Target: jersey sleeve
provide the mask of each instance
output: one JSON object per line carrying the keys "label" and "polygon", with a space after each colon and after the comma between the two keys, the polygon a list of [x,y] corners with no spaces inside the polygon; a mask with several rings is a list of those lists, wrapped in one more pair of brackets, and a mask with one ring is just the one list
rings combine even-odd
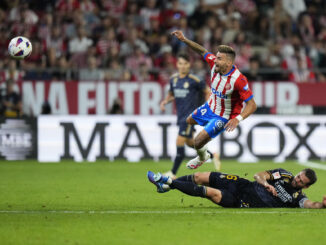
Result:
{"label": "jersey sleeve", "polygon": [[205,90],[206,86],[206,84],[204,80],[202,78],[198,84],[199,91],[200,90]]}
{"label": "jersey sleeve", "polygon": [[241,75],[240,76],[236,81],[235,84],[235,91],[236,89],[239,93],[241,101],[242,100],[246,102],[252,99],[253,97],[252,91],[250,90],[247,78],[245,76]]}
{"label": "jersey sleeve", "polygon": [[173,87],[173,79],[171,78],[169,82],[169,92],[173,94],[174,94]]}
{"label": "jersey sleeve", "polygon": [[215,64],[215,62],[214,62],[216,58],[216,56],[209,52],[205,53],[203,57],[204,57],[204,59],[209,65],[211,69],[212,69]]}
{"label": "jersey sleeve", "polygon": [[293,207],[297,207],[304,208],[304,204],[306,200],[308,200],[307,196],[302,192],[300,191],[301,192],[297,192],[293,194],[294,199],[292,203]]}

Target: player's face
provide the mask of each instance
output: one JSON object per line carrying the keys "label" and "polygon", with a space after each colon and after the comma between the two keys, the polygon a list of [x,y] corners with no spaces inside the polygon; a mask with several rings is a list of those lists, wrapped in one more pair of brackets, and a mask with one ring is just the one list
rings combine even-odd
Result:
{"label": "player's face", "polygon": [[310,181],[303,171],[302,171],[296,175],[293,179],[291,183],[294,188],[299,188],[297,189],[304,188],[308,185]]}
{"label": "player's face", "polygon": [[190,62],[182,58],[178,58],[177,63],[177,67],[179,74],[188,74],[190,70]]}
{"label": "player's face", "polygon": [[229,72],[229,71],[232,67],[232,62],[230,58],[224,53],[217,52],[216,54],[215,65],[215,72],[218,73],[225,74]]}

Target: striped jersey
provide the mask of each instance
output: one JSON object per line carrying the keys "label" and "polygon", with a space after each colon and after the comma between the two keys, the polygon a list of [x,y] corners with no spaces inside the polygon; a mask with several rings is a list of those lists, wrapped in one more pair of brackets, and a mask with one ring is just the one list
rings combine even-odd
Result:
{"label": "striped jersey", "polygon": [[206,53],[204,56],[205,61],[210,65],[211,71],[211,94],[208,103],[211,110],[217,115],[229,120],[234,118],[241,113],[243,105],[243,101],[247,102],[248,101],[253,98],[253,94],[249,88],[247,78],[234,66],[228,74],[222,75],[219,73],[215,73],[215,62],[216,56],[211,53]]}

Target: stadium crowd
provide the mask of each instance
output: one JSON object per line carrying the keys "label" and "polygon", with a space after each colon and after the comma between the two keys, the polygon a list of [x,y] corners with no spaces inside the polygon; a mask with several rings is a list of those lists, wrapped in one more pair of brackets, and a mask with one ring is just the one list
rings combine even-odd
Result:
{"label": "stadium crowd", "polygon": [[[188,51],[185,45],[170,35],[171,31],[178,29],[182,30],[188,38],[196,41],[214,53],[218,43],[229,44],[237,51],[236,64],[250,80],[290,80],[298,82],[313,81],[326,82],[326,0],[220,0],[216,1],[206,0],[172,0],[168,1],[152,0],[32,0],[2,0],[0,6],[0,81],[11,80],[16,81],[21,79],[92,80],[137,81],[157,81],[166,82],[171,74],[175,72],[176,57],[179,52],[186,52],[192,56],[194,73],[202,77],[207,76],[208,71],[199,57]],[[16,62],[8,57],[7,49],[10,39],[19,34],[30,39],[33,45],[33,52],[27,60]]]}

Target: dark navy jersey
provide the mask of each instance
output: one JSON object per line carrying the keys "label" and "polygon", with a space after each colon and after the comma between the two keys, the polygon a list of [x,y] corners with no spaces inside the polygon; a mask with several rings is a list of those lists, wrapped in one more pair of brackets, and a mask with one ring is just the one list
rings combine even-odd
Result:
{"label": "dark navy jersey", "polygon": [[267,207],[299,207],[304,208],[304,202],[308,199],[302,191],[301,189],[297,189],[292,187],[291,183],[294,177],[292,173],[285,170],[281,168],[267,171],[270,175],[270,180],[268,180],[268,183],[273,186],[276,190],[278,195],[274,196],[269,192],[261,185],[254,181],[254,187],[258,196],[259,196],[261,200],[265,203]]}
{"label": "dark navy jersey", "polygon": [[248,207],[252,208],[271,207],[287,207],[291,208],[298,207],[304,207],[304,202],[308,199],[300,189],[296,189],[291,186],[291,182],[294,177],[291,173],[283,169],[276,169],[267,171],[271,177],[268,183],[274,186],[278,194],[276,197],[266,190],[265,187],[259,184],[255,181],[250,181],[235,175],[231,175],[218,172],[211,172],[209,180],[209,186],[218,189],[222,192],[222,199],[220,205],[224,207]]}
{"label": "dark navy jersey", "polygon": [[175,99],[177,114],[177,123],[185,122],[187,117],[200,105],[200,99],[206,86],[205,82],[200,79],[196,76],[192,74],[188,74],[185,78],[179,78],[179,74],[174,74],[170,79],[170,91],[173,95]]}

